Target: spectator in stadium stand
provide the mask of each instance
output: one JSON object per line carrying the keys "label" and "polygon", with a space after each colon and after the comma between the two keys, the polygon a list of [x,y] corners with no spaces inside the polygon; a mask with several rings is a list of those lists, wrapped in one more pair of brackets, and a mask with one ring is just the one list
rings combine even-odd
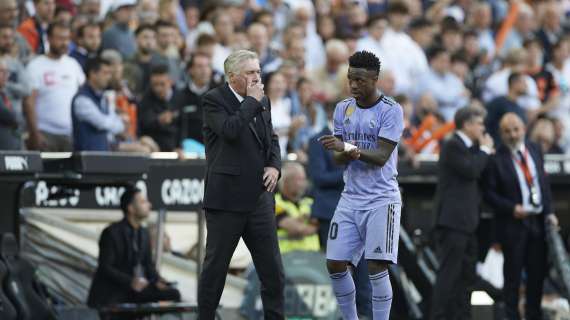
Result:
{"label": "spectator in stadium stand", "polygon": [[265,2],[264,9],[268,12],[272,14],[273,18],[274,34],[275,40],[280,41],[281,37],[286,33],[285,30],[290,23],[293,17],[293,14],[291,8],[287,2],[283,0],[269,0]]}
{"label": "spectator in stadium stand", "polygon": [[563,151],[556,146],[556,136],[554,124],[551,119],[545,117],[543,118],[538,118],[532,125],[529,136],[529,140],[534,143],[540,146],[542,153],[547,154],[563,154]]}
{"label": "spectator in stadium stand", "polygon": [[[317,232],[321,251],[326,252],[326,247],[331,221],[342,192],[344,188],[344,182],[343,177],[344,167],[336,163],[333,157],[333,152],[326,150],[318,140],[318,138],[324,135],[331,135],[333,126],[332,121],[336,103],[331,103],[326,106],[327,125],[318,133],[309,140],[308,149],[308,174],[312,183],[312,195],[314,199],[310,210],[312,218],[317,220],[318,229]],[[360,315],[364,315],[372,319],[371,298],[372,291],[368,274],[368,269],[366,259],[361,259],[361,261],[355,269],[354,275],[356,290],[356,298],[357,310]]]}
{"label": "spectator in stadium stand", "polygon": [[99,24],[91,22],[81,26],[79,28],[77,31],[76,42],[76,47],[68,54],[73,58],[77,60],[81,67],[85,69],[85,65],[88,59],[96,57],[99,51],[101,44],[101,28]]}
{"label": "spectator in stadium stand", "polygon": [[461,79],[451,72],[450,55],[448,51],[441,47],[433,47],[428,52],[430,67],[428,71],[422,74],[416,82],[415,95],[416,99],[421,96],[427,93],[431,94],[438,104],[438,112],[442,114],[447,122],[452,120],[457,110],[468,105],[470,96],[470,92],[465,87]]}
{"label": "spectator in stadium stand", "polygon": [[27,143],[29,149],[36,150],[58,152],[71,151],[73,147],[71,139],[72,133],[71,104],[72,98],[85,80],[84,72],[76,60],[67,55],[71,32],[68,26],[59,24],[50,24],[47,31],[50,51],[44,55],[36,56],[27,66],[27,73],[29,77],[32,90],[30,96],[24,99],[24,109],[29,135]]}
{"label": "spectator in stadium stand", "polygon": [[295,62],[300,70],[305,70],[305,53],[303,29],[301,25],[293,23],[287,27],[286,33],[283,37],[283,49],[279,58],[275,59],[272,63],[266,65],[263,73],[267,74],[279,69],[285,60],[291,60]]}
{"label": "spectator in stadium stand", "polygon": [[307,70],[311,70],[319,68],[324,65],[325,60],[326,61],[324,44],[321,37],[316,32],[314,25],[314,11],[310,6],[304,5],[300,5],[295,9],[294,16],[294,20],[302,26],[303,30],[303,36],[305,51],[305,66]]}
{"label": "spectator in stadium stand", "polygon": [[137,125],[138,121],[137,112],[138,107],[134,101],[134,97],[128,87],[126,81],[123,77],[123,61],[119,52],[113,49],[109,49],[102,52],[100,56],[103,59],[110,62],[111,72],[112,73],[109,88],[105,93],[105,98],[108,99],[110,105],[122,118],[126,116],[126,120],[125,131],[116,137],[118,144],[116,147],[118,151],[129,152],[136,152],[149,153],[161,151],[155,141],[147,136],[138,137]]}
{"label": "spectator in stadium stand", "polygon": [[78,8],[78,15],[83,15],[89,18],[88,19],[88,20],[95,21],[99,21],[100,17],[101,5],[101,0],[81,0],[80,4]]}
{"label": "spectator in stadium stand", "polygon": [[[204,33],[197,38],[196,43],[195,53],[200,53],[204,54],[208,56],[212,59],[214,55],[214,49],[217,43],[215,38],[212,35]],[[216,72],[215,69],[214,72]]]}
{"label": "spectator in stadium stand", "polygon": [[521,278],[524,269],[526,276],[524,318],[530,320],[543,319],[541,306],[544,280],[547,273],[547,261],[546,226],[549,224],[555,227],[559,224],[553,210],[549,181],[544,169],[543,155],[539,146],[525,140],[526,129],[521,118],[513,113],[506,113],[500,121],[500,128],[502,144],[490,161],[485,177],[484,198],[494,211],[497,225],[498,235],[504,257],[504,285],[503,290],[507,319],[521,319],[519,312],[519,302]]}
{"label": "spectator in stadium stand", "polygon": [[261,23],[252,23],[247,30],[247,34],[252,47],[251,49],[259,55],[261,67],[263,72],[265,66],[271,64],[274,60],[278,58],[277,54],[270,46],[270,41],[266,26]]}
{"label": "spectator in stadium stand", "polygon": [[137,0],[115,0],[111,7],[112,14],[114,18],[114,22],[111,27],[104,31],[102,39],[102,49],[114,49],[120,52],[124,59],[130,58],[137,52],[137,44],[134,33],[130,28],[130,22],[134,19],[135,13],[135,8],[137,4]]}
{"label": "spectator in stadium stand", "polygon": [[[524,40],[523,47],[527,52],[527,69],[526,73],[530,75],[535,80],[538,91],[538,96],[543,105],[540,111],[548,111],[554,106],[550,104],[558,104],[558,100],[560,92],[556,81],[552,72],[548,69],[548,65],[544,66],[543,62],[544,56],[544,51],[542,47],[542,43],[535,37]],[[561,46],[561,49],[567,49],[567,47]],[[557,59],[563,58],[563,55]],[[563,59],[561,64],[564,64]]]}
{"label": "spectator in stadium stand", "polygon": [[301,107],[300,110],[300,114],[305,120],[304,125],[300,127],[297,133],[292,138],[290,144],[292,151],[296,153],[299,156],[298,161],[302,163],[307,163],[306,155],[309,139],[316,134],[320,132],[323,128],[327,126],[327,117],[323,106],[320,102],[316,100],[315,91],[315,82],[303,77],[297,81],[297,90],[299,97]]}
{"label": "spectator in stadium stand", "polygon": [[171,22],[165,21],[158,21],[155,26],[157,47],[156,54],[153,58],[153,63],[166,63],[169,67],[169,73],[174,84],[177,84],[182,78],[182,65],[178,45],[179,31],[176,25]]}
{"label": "spectator in stadium stand", "polygon": [[506,32],[505,39],[501,48],[500,55],[503,56],[507,54],[511,49],[522,48],[524,40],[529,38],[534,37],[533,30],[535,15],[533,9],[527,3],[519,2],[518,5],[518,11],[516,21],[512,27]]}
{"label": "spectator in stadium stand", "polygon": [[431,319],[435,320],[446,319],[471,319],[470,293],[468,289],[475,282],[475,266],[477,259],[477,240],[475,232],[479,223],[480,194],[479,181],[486,166],[493,147],[493,140],[488,134],[484,134],[484,124],[485,110],[481,108],[467,107],[457,110],[454,120],[456,127],[455,133],[444,145],[440,154],[438,165],[438,182],[436,198],[436,209],[437,219],[435,232],[438,258],[441,264],[437,272],[437,276],[432,296],[431,313]]}
{"label": "spectator in stadium stand", "polygon": [[324,65],[309,72],[308,76],[314,84],[318,84],[315,92],[322,102],[334,102],[338,101],[341,90],[340,85],[342,83],[339,78],[344,77],[348,69],[348,65],[345,63],[348,61],[349,53],[347,45],[342,40],[336,39],[332,39],[327,42],[325,47],[326,53],[326,61]]}
{"label": "spectator in stadium stand", "polygon": [[469,19],[469,24],[478,35],[479,44],[485,55],[485,61],[489,61],[495,56],[495,40],[491,29],[492,17],[491,5],[487,2],[475,2],[471,8],[472,11],[468,17]]}
{"label": "spectator in stadium stand", "polygon": [[367,28],[368,32],[366,36],[362,37],[357,41],[356,50],[367,50],[373,53],[384,61],[386,56],[387,46],[384,36],[388,27],[388,22],[387,18],[383,15],[377,15],[370,18],[367,22]]}
{"label": "spectator in stadium stand", "polygon": [[525,124],[528,119],[525,111],[517,102],[519,97],[525,95],[527,91],[526,81],[523,74],[515,72],[510,74],[508,81],[509,83],[509,91],[507,95],[498,97],[492,100],[486,107],[488,114],[485,123],[486,130],[493,138],[497,146],[501,143],[500,138],[499,123],[501,118],[507,113],[511,112],[519,115],[519,116]]}
{"label": "spectator in stadium stand", "polygon": [[377,85],[379,90],[386,95],[392,97],[396,96],[395,88],[395,84],[396,80],[394,74],[391,70],[387,69],[383,69],[381,73]]}
{"label": "spectator in stadium stand", "polygon": [[148,87],[150,75],[150,71],[157,44],[156,43],[156,32],[153,26],[146,25],[142,25],[135,30],[137,46],[137,51],[131,59],[124,59],[125,65],[124,75],[127,80],[129,88],[137,99],[140,100]]}
{"label": "spectator in stadium stand", "polygon": [[435,29],[432,23],[428,19],[422,18],[418,18],[413,20],[412,20],[409,26],[409,32],[410,36],[425,52],[429,47],[433,45],[435,34]]}
{"label": "spectator in stadium stand", "polygon": [[8,95],[7,86],[10,72],[6,58],[2,57],[0,60],[0,150],[22,150],[21,133],[18,129],[19,125],[16,112],[15,111],[11,100]]}
{"label": "spectator in stadium stand", "polygon": [[332,39],[334,39],[336,35],[336,27],[333,18],[329,15],[325,15],[327,16],[318,16],[317,19],[317,24],[316,26],[318,34],[321,36],[323,42],[325,43]]}
{"label": "spectator in stadium stand", "polygon": [[203,121],[202,96],[207,92],[221,83],[213,78],[213,71],[210,64],[211,61],[209,57],[203,54],[196,53],[191,56],[186,66],[186,71],[188,76],[188,80],[184,87],[180,88],[175,98],[176,109],[181,111],[180,121],[181,139],[193,139],[203,144],[202,125],[203,127]]}
{"label": "spectator in stadium stand", "polygon": [[74,151],[111,151],[113,146],[116,142],[114,136],[124,132],[128,121],[128,116],[116,113],[109,100],[104,95],[104,90],[106,90],[110,82],[112,75],[111,65],[109,61],[104,60],[98,57],[87,60],[85,68],[87,79],[86,83],[79,89],[73,100],[72,105],[73,135]]}
{"label": "spectator in stadium stand", "polygon": [[550,62],[554,44],[559,41],[564,34],[564,31],[561,25],[562,9],[558,2],[548,2],[544,4],[541,22],[541,27],[536,34],[542,43],[543,47],[545,51],[544,62]]}
{"label": "spectator in stadium stand", "polygon": [[162,278],[156,269],[152,256],[149,232],[143,224],[150,214],[151,205],[142,191],[133,187],[127,187],[121,197],[120,205],[124,215],[123,219],[110,225],[102,231],[99,242],[99,252],[98,265],[91,286],[87,303],[91,308],[97,308],[124,303],[143,303],[163,301],[180,301],[180,291],[170,286],[166,280]]}
{"label": "spectator in stadium stand", "polygon": [[69,8],[65,6],[59,6],[59,4],[56,8],[54,16],[53,22],[56,22],[64,24],[70,24],[73,17],[73,15],[70,8]]}
{"label": "spectator in stadium stand", "polygon": [[166,152],[174,151],[180,147],[180,122],[178,118],[180,115],[180,110],[176,108],[174,101],[175,91],[169,75],[169,70],[167,65],[160,64],[151,67],[150,82],[149,86],[140,104],[138,112],[139,124],[139,131],[140,135],[147,135],[153,139],[159,146],[161,151]]}
{"label": "spectator in stadium stand", "polygon": [[10,51],[11,55],[15,58],[19,59],[21,63],[27,63],[32,53],[30,46],[27,41],[16,29],[18,25],[18,21],[19,9],[17,0],[0,0],[0,25],[4,25],[12,28],[14,35],[14,43]]}
{"label": "spectator in stadium stand", "polygon": [[185,43],[186,47],[187,53],[193,52],[196,44],[196,41],[199,35],[199,31],[197,27],[200,21],[200,8],[196,2],[192,1],[184,1],[183,4],[184,15],[186,24],[186,34],[183,33]]}
{"label": "spectator in stadium stand", "polygon": [[35,0],[33,1],[36,13],[33,17],[30,17],[23,21],[18,28],[18,32],[26,39],[32,50],[36,54],[44,54],[48,52],[49,45],[48,40],[48,36],[46,36],[47,30],[54,17],[55,11],[55,0]]}
{"label": "spectator in stadium stand", "polygon": [[215,71],[223,73],[224,67],[223,63],[227,57],[232,52],[231,47],[235,29],[232,19],[224,10],[218,9],[213,14],[211,22],[215,32],[216,43],[214,47],[212,59],[212,66]]}
{"label": "spectator in stadium stand", "polygon": [[12,106],[17,118],[19,130],[25,130],[25,121],[23,113],[23,99],[31,94],[31,89],[28,75],[23,64],[18,58],[13,56],[12,50],[15,46],[15,35],[17,32],[14,28],[7,25],[0,25],[0,56],[4,61],[9,71],[8,79],[4,89],[11,102]]}
{"label": "spectator in stadium stand", "polygon": [[[551,117],[559,119],[568,126],[570,125],[570,61],[567,60],[570,58],[570,41],[563,39],[553,44],[552,51],[551,61],[545,65],[545,70],[551,73],[557,86],[558,99],[553,99],[547,114]],[[570,141],[570,130],[565,132],[565,140]]]}
{"label": "spectator in stadium stand", "polygon": [[450,55],[455,53],[461,49],[463,45],[463,30],[462,25],[457,22],[454,18],[448,17],[441,22],[440,27],[440,33],[439,42],[446,50]]}
{"label": "spectator in stadium stand", "polygon": [[137,10],[138,22],[139,25],[154,25],[158,22],[159,18],[159,5],[158,1],[150,0],[140,0]]}

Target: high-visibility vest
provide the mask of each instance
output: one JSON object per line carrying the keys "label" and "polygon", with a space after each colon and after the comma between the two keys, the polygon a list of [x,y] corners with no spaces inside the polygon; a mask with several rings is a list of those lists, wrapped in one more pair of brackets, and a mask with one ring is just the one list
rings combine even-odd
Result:
{"label": "high-visibility vest", "polygon": [[[278,233],[279,244],[280,250],[282,254],[292,251],[298,250],[305,251],[319,251],[320,249],[318,234],[302,237],[304,238],[290,238],[287,231],[278,228],[277,235]],[[276,215],[286,214],[290,217],[294,218],[303,217],[307,218],[307,223],[310,216],[311,208],[313,201],[311,198],[303,198],[296,204],[283,198],[281,194],[276,194],[275,199],[276,211]]]}

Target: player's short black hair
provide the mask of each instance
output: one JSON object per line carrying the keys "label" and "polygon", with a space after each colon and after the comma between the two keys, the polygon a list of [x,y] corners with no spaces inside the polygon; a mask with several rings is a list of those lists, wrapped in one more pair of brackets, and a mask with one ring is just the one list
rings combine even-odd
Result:
{"label": "player's short black hair", "polygon": [[121,196],[120,201],[120,207],[124,215],[126,216],[128,212],[128,206],[133,203],[134,199],[139,192],[140,194],[141,190],[140,189],[132,185],[130,185],[125,188],[125,190]]}
{"label": "player's short black hair", "polygon": [[455,125],[457,130],[463,129],[465,124],[470,121],[477,117],[481,117],[485,118],[486,114],[486,110],[482,108],[478,107],[468,106],[469,107],[464,107],[458,110],[455,114],[454,119]]}
{"label": "player's short black hair", "polygon": [[367,70],[374,71],[379,74],[381,66],[381,63],[378,57],[372,53],[368,51],[356,51],[349,59],[349,67],[356,68],[362,68]]}

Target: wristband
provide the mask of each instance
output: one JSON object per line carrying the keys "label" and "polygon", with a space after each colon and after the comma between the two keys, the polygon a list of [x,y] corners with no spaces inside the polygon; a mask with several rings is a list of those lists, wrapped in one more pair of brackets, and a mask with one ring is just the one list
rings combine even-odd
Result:
{"label": "wristband", "polygon": [[344,142],[344,152],[350,152],[352,150],[357,149],[357,146],[354,145],[346,142]]}

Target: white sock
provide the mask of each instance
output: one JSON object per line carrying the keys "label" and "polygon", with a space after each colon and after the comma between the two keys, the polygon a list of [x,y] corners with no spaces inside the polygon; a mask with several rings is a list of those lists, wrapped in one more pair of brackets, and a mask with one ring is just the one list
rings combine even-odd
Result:
{"label": "white sock", "polygon": [[371,282],[372,290],[372,297],[373,319],[376,320],[387,320],[389,319],[392,300],[392,288],[390,280],[388,270],[377,274],[369,276]]}
{"label": "white sock", "polygon": [[332,281],[332,287],[335,295],[337,299],[338,304],[344,320],[358,320],[356,305],[355,292],[355,285],[353,279],[347,269],[345,272],[332,274],[331,273],[330,277]]}

